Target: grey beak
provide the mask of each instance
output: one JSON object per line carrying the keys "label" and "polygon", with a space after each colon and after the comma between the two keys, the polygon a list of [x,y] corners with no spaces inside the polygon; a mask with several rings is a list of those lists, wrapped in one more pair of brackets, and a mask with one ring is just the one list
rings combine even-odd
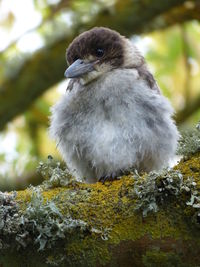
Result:
{"label": "grey beak", "polygon": [[77,59],[74,63],[67,68],[64,74],[65,77],[68,78],[73,78],[80,77],[85,74],[93,70],[94,70],[94,64],[97,62],[90,62],[86,63],[82,60],[81,59]]}

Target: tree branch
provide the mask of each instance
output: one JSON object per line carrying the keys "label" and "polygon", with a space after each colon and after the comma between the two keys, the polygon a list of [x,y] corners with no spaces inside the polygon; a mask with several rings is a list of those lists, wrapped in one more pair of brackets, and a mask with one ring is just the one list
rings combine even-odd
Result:
{"label": "tree branch", "polygon": [[2,267],[37,266],[81,266],[93,267],[98,266],[115,266],[119,267],[130,266],[199,266],[200,262],[199,255],[200,249],[198,245],[200,241],[199,230],[199,211],[200,205],[199,201],[200,187],[199,179],[200,171],[200,154],[195,154],[189,159],[181,161],[172,171],[165,171],[161,174],[152,173],[141,177],[135,174],[124,177],[117,181],[111,182],[91,184],[84,184],[72,182],[65,187],[47,189],[43,187],[31,188],[15,193],[0,193],[0,263]]}
{"label": "tree branch", "polygon": [[175,119],[178,124],[183,122],[188,119],[191,115],[199,109],[200,105],[200,95],[199,95],[194,98],[194,99],[189,102],[187,106],[186,106],[176,114]]}

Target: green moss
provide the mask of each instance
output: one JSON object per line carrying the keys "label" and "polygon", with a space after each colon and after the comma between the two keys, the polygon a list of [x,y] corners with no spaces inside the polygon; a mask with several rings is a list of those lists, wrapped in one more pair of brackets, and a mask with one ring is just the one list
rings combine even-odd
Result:
{"label": "green moss", "polygon": [[85,239],[76,239],[71,242],[67,247],[66,245],[66,255],[70,260],[70,264],[73,266],[80,266],[80,262],[81,262],[81,266],[91,267],[96,266],[97,262],[99,262],[100,266],[104,265],[108,262],[109,262],[111,256],[109,252],[109,248],[107,244],[101,238],[101,236],[97,237],[96,235],[91,235],[93,236],[83,238]]}
{"label": "green moss", "polygon": [[143,263],[145,267],[173,267],[189,267],[190,265],[183,263],[179,256],[177,254],[170,252],[169,253],[161,251],[159,249],[156,249],[152,250],[148,250],[145,255],[142,256]]}
{"label": "green moss", "polygon": [[200,174],[200,153],[197,153],[193,155],[186,159],[185,158],[180,161],[174,168],[174,170],[180,170],[183,175],[185,178],[186,179],[188,177],[193,177],[197,185],[197,188],[200,189],[200,178],[199,180]]}

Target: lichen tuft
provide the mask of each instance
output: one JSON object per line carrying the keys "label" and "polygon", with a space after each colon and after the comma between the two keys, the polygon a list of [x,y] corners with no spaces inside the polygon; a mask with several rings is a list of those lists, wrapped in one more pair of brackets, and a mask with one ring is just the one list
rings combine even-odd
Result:
{"label": "lichen tuft", "polygon": [[51,155],[49,155],[47,161],[45,162],[40,162],[38,168],[37,166],[37,171],[44,179],[42,186],[45,189],[52,188],[62,186],[67,186],[67,185],[76,181],[75,179],[70,173],[67,167],[68,166],[61,166],[61,164],[59,161],[55,161]]}
{"label": "lichen tuft", "polygon": [[200,151],[200,121],[197,125],[195,130],[191,130],[183,132],[181,137],[180,138],[178,147],[177,152],[178,155],[182,155],[185,157],[191,156],[192,155]]}
{"label": "lichen tuft", "polygon": [[34,243],[39,245],[39,250],[43,250],[45,247],[50,248],[54,245],[56,241],[66,238],[66,235],[72,233],[75,229],[79,228],[80,231],[84,231],[87,229],[87,225],[84,221],[80,220],[73,219],[67,215],[67,217],[62,214],[55,204],[53,200],[44,202],[44,199],[39,189],[34,187],[31,199],[24,213],[24,216],[32,226],[32,236],[34,236]]}
{"label": "lichen tuft", "polygon": [[136,196],[138,200],[135,208],[137,210],[142,210],[143,216],[146,217],[148,212],[152,211],[157,212],[159,209],[159,205],[163,205],[172,199],[177,198],[177,202],[181,194],[185,194],[186,196],[185,204],[199,211],[198,216],[200,216],[200,195],[197,189],[197,184],[192,177],[188,176],[185,180],[182,173],[178,170],[169,169],[165,169],[159,172],[151,172],[141,177],[137,172],[134,176],[135,181],[134,186],[134,191]]}

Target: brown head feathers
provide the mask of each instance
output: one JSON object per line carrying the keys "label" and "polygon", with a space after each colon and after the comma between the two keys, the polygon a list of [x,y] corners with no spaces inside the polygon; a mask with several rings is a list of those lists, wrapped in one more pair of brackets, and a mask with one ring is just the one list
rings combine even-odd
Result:
{"label": "brown head feathers", "polygon": [[96,27],[92,29],[83,33],[76,37],[70,45],[67,50],[67,55],[66,53],[67,60],[70,65],[78,59],[87,59],[91,55],[95,58],[99,59],[100,62],[110,62],[111,65],[117,67],[121,66],[123,63],[123,37],[117,32],[107,28],[101,27]]}

